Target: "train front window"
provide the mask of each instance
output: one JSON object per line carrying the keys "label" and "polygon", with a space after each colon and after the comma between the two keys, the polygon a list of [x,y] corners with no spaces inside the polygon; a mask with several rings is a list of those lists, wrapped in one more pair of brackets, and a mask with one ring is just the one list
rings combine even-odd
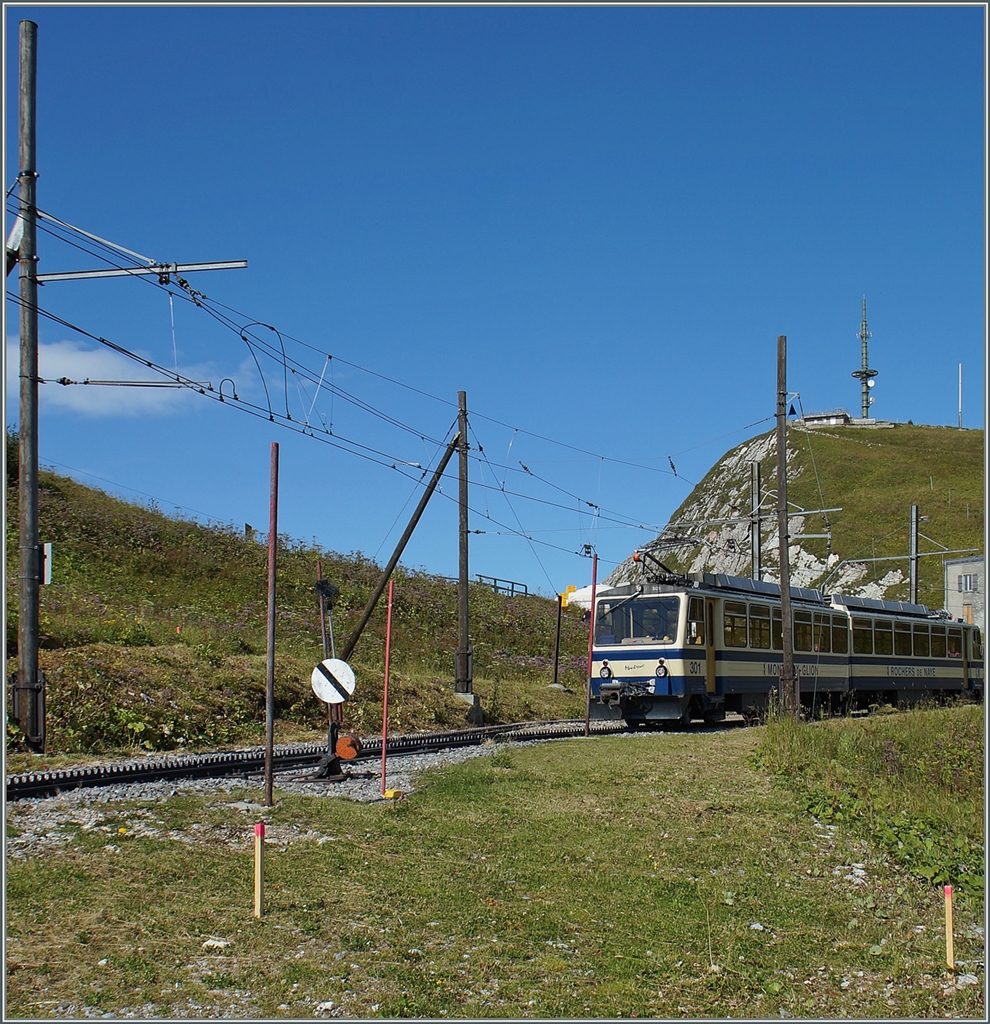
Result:
{"label": "train front window", "polygon": [[664,597],[645,597],[606,599],[599,602],[595,634],[595,643],[600,645],[621,644],[672,643],[676,640],[680,601],[676,596]]}

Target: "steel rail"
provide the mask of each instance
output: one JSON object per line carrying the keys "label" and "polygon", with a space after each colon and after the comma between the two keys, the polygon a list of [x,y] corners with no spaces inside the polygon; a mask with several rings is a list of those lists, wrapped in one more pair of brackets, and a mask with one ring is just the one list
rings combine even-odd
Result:
{"label": "steel rail", "polygon": [[[200,779],[253,774],[264,770],[264,748],[199,754],[169,754],[140,761],[116,762],[60,770],[36,771],[9,776],[6,781],[6,798],[8,802],[34,797],[46,797],[78,788],[178,779]],[[584,721],[565,721],[518,723],[477,727],[440,733],[411,734],[388,739],[386,756],[426,753],[446,748],[479,745],[489,740],[531,740],[561,738],[582,735]],[[280,772],[296,768],[316,767],[326,752],[325,743],[282,744],[275,748],[274,770]],[[362,739],[362,753],[357,761],[381,757],[381,737]],[[594,734],[612,734],[627,731],[622,723],[594,722]]]}

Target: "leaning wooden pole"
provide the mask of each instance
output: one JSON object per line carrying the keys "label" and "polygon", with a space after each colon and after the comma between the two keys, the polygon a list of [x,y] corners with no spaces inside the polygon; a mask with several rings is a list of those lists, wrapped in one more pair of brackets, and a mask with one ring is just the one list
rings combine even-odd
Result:
{"label": "leaning wooden pole", "polygon": [[340,655],[341,660],[348,661],[379,600],[404,549],[441,478],[451,458],[458,447],[460,435],[456,435],[449,444],[422,497],[380,578],[379,582],[369,600],[356,627],[351,634]]}

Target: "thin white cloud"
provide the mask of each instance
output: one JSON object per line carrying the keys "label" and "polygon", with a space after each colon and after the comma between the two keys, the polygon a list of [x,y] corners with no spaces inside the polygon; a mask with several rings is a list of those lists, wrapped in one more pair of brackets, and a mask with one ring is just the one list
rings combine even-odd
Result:
{"label": "thin white cloud", "polygon": [[[193,392],[183,388],[110,386],[75,384],[63,386],[56,381],[63,377],[73,380],[159,381],[164,379],[148,368],[106,347],[90,348],[75,340],[39,344],[39,376],[49,383],[39,385],[39,410],[71,411],[89,416],[109,417],[172,413],[193,400]],[[8,339],[6,347],[6,392],[8,409],[19,401],[19,351],[17,342]],[[181,373],[194,379],[208,379],[183,367]]]}

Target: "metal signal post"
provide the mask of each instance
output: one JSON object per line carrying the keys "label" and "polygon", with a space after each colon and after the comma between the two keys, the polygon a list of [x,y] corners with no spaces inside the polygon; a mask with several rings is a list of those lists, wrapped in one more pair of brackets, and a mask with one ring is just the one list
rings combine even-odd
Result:
{"label": "metal signal post", "polygon": [[36,216],[36,124],[37,24],[27,20],[20,22],[19,141],[19,215],[22,230],[18,253],[20,294],[19,529],[18,672],[12,695],[13,712],[31,750],[43,754],[45,743],[44,680],[38,669],[38,640],[40,565],[38,538],[38,338]]}

